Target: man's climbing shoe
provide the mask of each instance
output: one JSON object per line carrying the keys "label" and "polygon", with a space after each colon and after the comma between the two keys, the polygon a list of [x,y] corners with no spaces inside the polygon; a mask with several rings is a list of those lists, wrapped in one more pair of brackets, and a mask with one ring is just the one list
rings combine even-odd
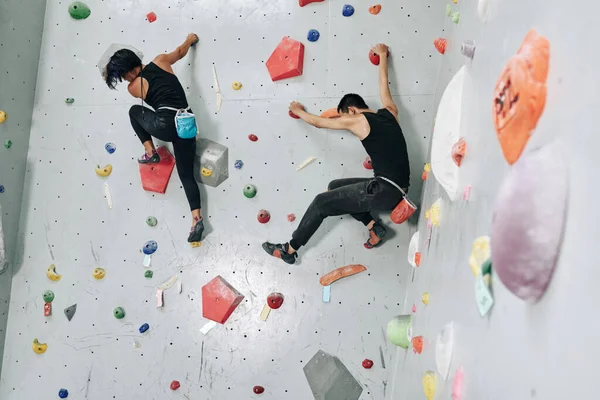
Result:
{"label": "man's climbing shoe", "polygon": [[187,241],[191,243],[196,242],[200,242],[202,237],[203,232],[204,230],[203,219],[200,219],[200,220],[196,222],[194,226],[192,228],[188,237]]}
{"label": "man's climbing shoe", "polygon": [[141,164],[159,163],[160,162],[160,158],[156,150],[153,150],[153,152],[152,156],[150,156],[146,153],[144,153],[144,155],[138,159],[138,163]]}
{"label": "man's climbing shoe", "polygon": [[294,264],[298,255],[296,253],[290,254],[288,253],[289,245],[288,243],[282,244],[275,244],[267,242],[262,244],[263,249],[270,255],[281,259],[288,264]]}
{"label": "man's climbing shoe", "polygon": [[371,249],[380,245],[383,239],[386,234],[386,228],[380,222],[376,222],[373,226],[369,231],[370,235],[369,239],[364,243],[364,248]]}

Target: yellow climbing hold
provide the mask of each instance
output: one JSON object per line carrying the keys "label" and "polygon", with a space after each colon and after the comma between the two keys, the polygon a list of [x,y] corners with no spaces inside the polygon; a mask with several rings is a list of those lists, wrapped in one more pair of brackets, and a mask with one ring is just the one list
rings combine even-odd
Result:
{"label": "yellow climbing hold", "polygon": [[42,354],[46,352],[48,345],[43,343],[40,343],[36,337],[33,341],[32,346],[33,351],[37,354]]}
{"label": "yellow climbing hold", "polygon": [[232,83],[232,88],[235,90],[240,90],[242,87],[242,83],[237,81]]}
{"label": "yellow climbing hold", "polygon": [[202,242],[190,242],[190,244],[192,248],[196,248],[201,246]]}
{"label": "yellow climbing hold", "polygon": [[458,0],[453,0],[454,4],[457,4],[458,2]]}
{"label": "yellow climbing hold", "polygon": [[46,274],[49,279],[53,281],[58,281],[60,280],[62,276],[60,274],[56,273],[56,266],[53,264],[51,264],[47,269],[47,270]]}
{"label": "yellow climbing hold", "polygon": [[436,390],[436,375],[434,371],[428,371],[424,374],[423,379],[423,385],[425,396],[426,396],[428,400],[433,400]]}
{"label": "yellow climbing hold", "polygon": [[439,226],[440,216],[441,202],[441,198],[438,198],[432,205],[429,210],[426,211],[425,215],[427,220],[429,220],[433,226]]}
{"label": "yellow climbing hold", "polygon": [[0,124],[6,121],[8,117],[7,113],[1,110],[0,111]]}
{"label": "yellow climbing hold", "polygon": [[429,301],[429,294],[428,292],[424,292],[422,295],[421,299],[423,304],[428,305]]}
{"label": "yellow climbing hold", "polygon": [[93,272],[93,276],[96,280],[100,280],[104,278],[106,273],[104,269],[102,268],[95,268]]}
{"label": "yellow climbing hold", "polygon": [[474,276],[477,278],[481,270],[481,267],[484,262],[491,257],[490,244],[490,236],[482,236],[477,238],[473,242],[472,247],[472,251],[469,258],[469,265],[471,269]]}
{"label": "yellow climbing hold", "polygon": [[210,177],[212,174],[213,170],[209,168],[203,167],[201,169],[201,174],[206,177]]}
{"label": "yellow climbing hold", "polygon": [[106,166],[102,167],[99,164],[95,169],[95,171],[98,176],[104,177],[108,177],[112,172],[113,167],[112,166],[111,164],[107,164]]}
{"label": "yellow climbing hold", "polygon": [[424,171],[428,173],[429,172],[431,171],[431,167],[430,163],[426,163],[424,166]]}

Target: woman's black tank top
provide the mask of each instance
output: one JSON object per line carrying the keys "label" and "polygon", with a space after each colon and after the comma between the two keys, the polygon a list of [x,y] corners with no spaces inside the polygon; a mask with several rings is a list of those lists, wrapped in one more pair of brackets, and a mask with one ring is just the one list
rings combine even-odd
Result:
{"label": "woman's black tank top", "polygon": [[402,188],[408,188],[410,183],[410,170],[406,142],[401,128],[395,117],[386,109],[381,109],[374,113],[362,113],[367,119],[370,126],[370,134],[361,142],[371,158],[374,174],[376,176],[382,176],[393,181]]}
{"label": "woman's black tank top", "polygon": [[170,107],[179,109],[188,107],[188,105],[184,90],[177,77],[177,76],[162,69],[151,61],[141,72],[140,76],[147,80],[149,88],[144,101],[156,110],[162,107]]}

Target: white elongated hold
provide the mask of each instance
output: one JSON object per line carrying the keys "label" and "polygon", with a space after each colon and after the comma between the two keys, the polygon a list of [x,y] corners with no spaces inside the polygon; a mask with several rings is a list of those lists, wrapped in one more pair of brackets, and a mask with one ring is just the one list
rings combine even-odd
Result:
{"label": "white elongated hold", "polygon": [[177,290],[180,295],[182,292],[182,285],[181,281],[178,281],[177,284]]}
{"label": "white elongated hold", "polygon": [[260,318],[262,321],[266,321],[269,315],[270,315],[271,309],[268,305],[269,304],[265,304],[260,314]]}
{"label": "white elongated hold", "polygon": [[162,284],[158,286],[158,289],[162,291],[166,290],[172,287],[178,280],[178,276],[176,275],[174,275],[166,281],[162,283]]}
{"label": "white elongated hold", "polygon": [[212,67],[213,75],[213,86],[215,90],[216,96],[216,110],[217,114],[220,111],[222,103],[222,96],[218,80],[217,75],[215,64],[214,63]]}
{"label": "white elongated hold", "polygon": [[308,158],[296,168],[296,171],[299,171],[307,166],[311,163],[316,160],[317,157],[310,157]]}
{"label": "white elongated hold", "polygon": [[479,0],[478,5],[478,13],[479,17],[482,22],[487,22],[488,18],[489,18],[490,10],[491,0]]}
{"label": "white elongated hold", "polygon": [[415,258],[417,251],[418,253],[419,239],[419,231],[418,231],[413,234],[413,235],[410,241],[408,249],[408,260],[409,264],[415,268],[417,267],[416,261]]}
{"label": "white elongated hold", "polygon": [[328,303],[330,302],[331,294],[331,286],[329,285],[323,287],[322,297],[322,301],[326,303]]}
{"label": "white elongated hold", "polygon": [[436,363],[438,371],[444,380],[446,380],[448,376],[451,361],[453,353],[454,343],[454,323],[452,322],[447,323],[437,337],[436,346]]}
{"label": "white elongated hold", "polygon": [[108,183],[104,182],[104,189],[105,195],[107,202],[108,208],[111,209],[113,208],[113,203]]}
{"label": "white elongated hold", "polygon": [[201,333],[205,335],[218,324],[214,321],[210,321],[204,325],[200,330]]}
{"label": "white elongated hold", "polygon": [[152,255],[148,254],[147,253],[144,257],[143,262],[144,267],[150,267],[151,262],[152,258]]}
{"label": "white elongated hold", "polygon": [[157,304],[157,308],[159,308],[163,307],[164,303],[163,302],[163,290],[159,289],[158,288],[156,292]]}

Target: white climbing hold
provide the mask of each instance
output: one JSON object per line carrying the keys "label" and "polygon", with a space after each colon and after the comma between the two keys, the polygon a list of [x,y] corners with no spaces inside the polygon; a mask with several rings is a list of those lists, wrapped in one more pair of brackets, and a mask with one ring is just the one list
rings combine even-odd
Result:
{"label": "white climbing hold", "polygon": [[182,292],[182,283],[183,282],[179,281],[177,283],[177,291],[180,295]]}
{"label": "white climbing hold", "polygon": [[446,380],[448,376],[451,361],[453,353],[454,343],[454,324],[452,320],[451,322],[447,323],[438,335],[436,343],[436,365],[438,371],[444,380]]}
{"label": "white climbing hold", "polygon": [[479,0],[478,5],[478,13],[479,17],[483,22],[487,22],[490,12],[491,0]]}
{"label": "white climbing hold", "polygon": [[163,307],[164,304],[163,299],[163,290],[159,289],[157,289],[156,294],[157,304],[157,308],[159,308]]}
{"label": "white climbing hold", "polygon": [[210,321],[204,325],[200,330],[201,333],[205,335],[218,324],[214,321]]}
{"label": "white climbing hold", "polygon": [[296,168],[296,171],[300,171],[301,170],[307,166],[311,163],[316,160],[317,157],[314,157],[312,156],[308,158]]}
{"label": "white climbing hold", "polygon": [[145,254],[143,261],[143,266],[149,268],[151,264],[152,256],[151,254]]}
{"label": "white climbing hold", "polygon": [[108,183],[104,182],[104,189],[105,195],[107,202],[108,208],[111,209],[113,208],[113,203],[111,193],[109,188]]}
{"label": "white climbing hold", "polygon": [[162,283],[162,284],[158,286],[158,289],[162,291],[166,290],[172,287],[178,280],[178,276],[176,275],[174,275],[166,281]]}
{"label": "white climbing hold", "polygon": [[418,251],[419,241],[419,231],[418,231],[413,234],[408,247],[408,260],[409,264],[415,268],[417,267],[415,256]]}
{"label": "white climbing hold", "polygon": [[220,111],[222,103],[222,96],[218,80],[217,75],[215,64],[214,63],[212,67],[213,75],[213,85],[216,95],[216,114]]}

